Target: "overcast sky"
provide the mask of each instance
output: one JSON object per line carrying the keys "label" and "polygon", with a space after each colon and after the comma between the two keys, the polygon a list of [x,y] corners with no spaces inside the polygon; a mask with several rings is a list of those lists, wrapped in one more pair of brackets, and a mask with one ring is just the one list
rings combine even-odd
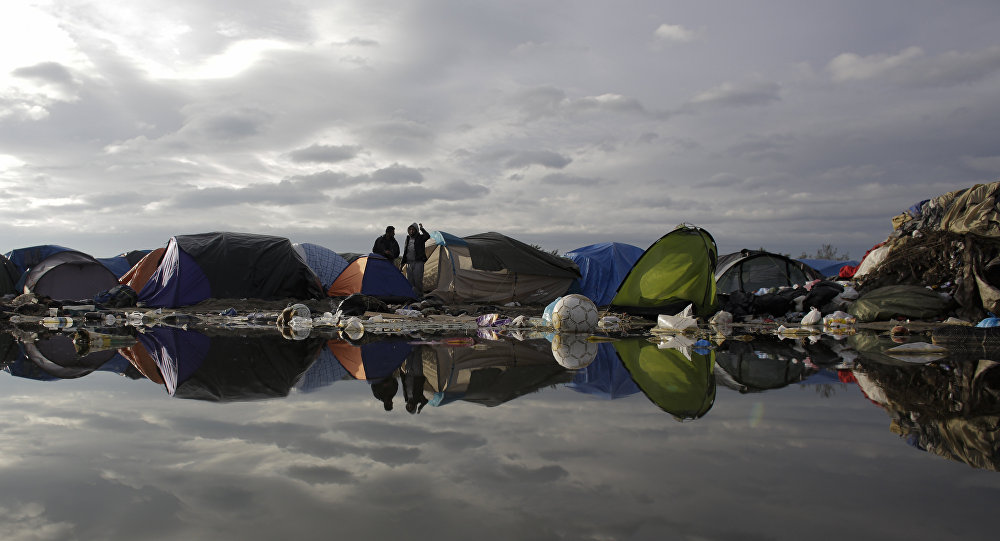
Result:
{"label": "overcast sky", "polygon": [[594,242],[615,241],[646,247],[682,221],[713,233],[721,253],[760,247],[797,256],[829,243],[856,258],[891,232],[891,218],[920,200],[1000,177],[1000,4],[996,0],[638,1],[296,0],[181,0],[163,1],[13,0],[4,4],[0,27],[0,206],[4,221],[0,250],[56,243],[101,257],[164,245],[171,235],[231,230],[278,235],[344,252],[365,252],[387,224],[401,229],[413,222],[461,236],[493,230],[561,253]]}

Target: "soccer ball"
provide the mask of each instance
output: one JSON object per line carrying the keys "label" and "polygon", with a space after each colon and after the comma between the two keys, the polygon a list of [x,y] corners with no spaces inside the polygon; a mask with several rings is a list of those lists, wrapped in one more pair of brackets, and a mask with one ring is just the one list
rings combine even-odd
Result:
{"label": "soccer ball", "polygon": [[551,346],[554,357],[559,364],[564,367],[571,370],[584,368],[591,363],[595,359],[598,352],[598,344],[587,340],[587,336],[580,334],[555,334]]}
{"label": "soccer ball", "polygon": [[555,330],[561,332],[569,332],[590,333],[596,329],[599,318],[599,314],[596,305],[586,296],[578,294],[572,294],[561,297],[555,304],[552,313],[552,325]]}

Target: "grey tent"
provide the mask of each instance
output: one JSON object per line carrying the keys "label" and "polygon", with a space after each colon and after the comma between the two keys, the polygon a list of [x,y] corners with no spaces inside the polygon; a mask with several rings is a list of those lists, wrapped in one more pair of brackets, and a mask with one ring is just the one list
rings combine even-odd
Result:
{"label": "grey tent", "polygon": [[805,284],[810,281],[825,278],[821,273],[801,262],[780,254],[765,251],[744,249],[738,252],[720,256],[715,273],[718,294],[726,294],[738,291],[749,293],[765,288],[772,288]]}
{"label": "grey tent", "polygon": [[66,250],[46,257],[26,272],[24,279],[24,292],[32,292],[38,295],[61,300],[71,300],[92,299],[97,294],[118,285],[117,276],[104,265],[91,256],[74,250]]}
{"label": "grey tent", "polygon": [[572,260],[550,254],[519,241],[495,232],[484,233],[461,238],[435,230],[426,246],[428,260],[425,265],[423,290],[448,302],[468,302],[545,304],[566,293],[573,281],[580,277],[579,267]]}

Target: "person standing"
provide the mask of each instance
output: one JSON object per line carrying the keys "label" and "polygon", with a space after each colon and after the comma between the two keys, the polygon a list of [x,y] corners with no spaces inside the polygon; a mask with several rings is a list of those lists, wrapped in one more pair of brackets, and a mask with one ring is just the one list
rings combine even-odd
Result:
{"label": "person standing", "polygon": [[372,249],[372,253],[383,256],[394,263],[395,259],[399,257],[400,251],[399,245],[394,236],[394,227],[390,225],[385,229],[385,234],[378,237],[375,241]]}
{"label": "person standing", "polygon": [[424,264],[427,259],[425,251],[425,242],[429,240],[430,236],[423,227],[422,223],[412,223],[407,230],[407,236],[401,264],[406,264],[406,270],[407,278],[418,297],[423,296],[423,284]]}

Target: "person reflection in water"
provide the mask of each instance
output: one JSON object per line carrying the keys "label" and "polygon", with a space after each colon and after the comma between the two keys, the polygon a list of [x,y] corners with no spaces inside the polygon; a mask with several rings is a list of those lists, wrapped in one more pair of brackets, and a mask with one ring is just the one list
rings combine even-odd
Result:
{"label": "person reflection in water", "polygon": [[429,401],[424,395],[424,390],[426,379],[423,372],[423,346],[415,346],[407,357],[402,368],[403,391],[406,411],[412,414],[418,414]]}
{"label": "person reflection in water", "polygon": [[374,397],[383,403],[385,411],[391,411],[393,408],[393,400],[398,390],[398,384],[395,372],[391,375],[383,378],[372,383],[371,387]]}

